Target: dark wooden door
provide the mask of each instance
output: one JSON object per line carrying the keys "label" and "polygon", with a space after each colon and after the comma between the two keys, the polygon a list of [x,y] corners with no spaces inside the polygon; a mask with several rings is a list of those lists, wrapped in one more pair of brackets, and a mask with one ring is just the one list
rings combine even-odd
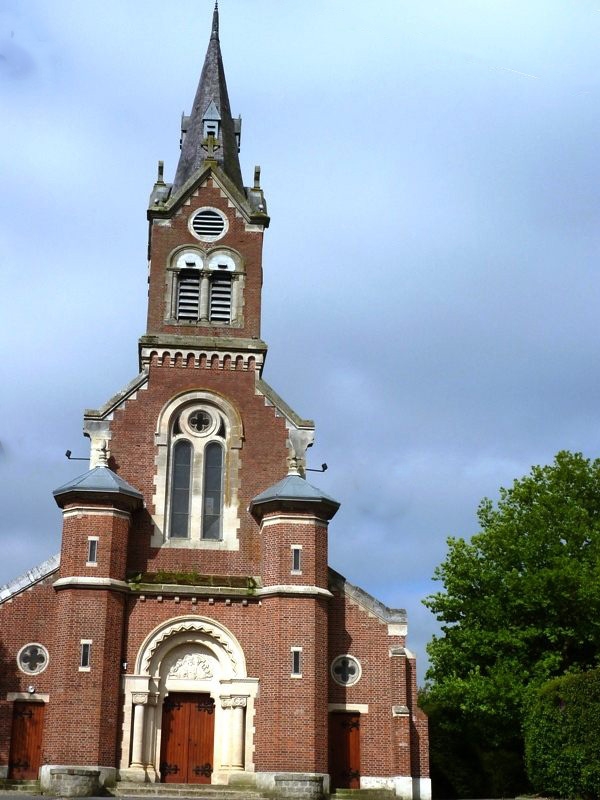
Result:
{"label": "dark wooden door", "polygon": [[23,780],[37,779],[41,761],[41,753],[44,713],[45,707],[44,703],[39,703],[16,701],[13,708],[13,715],[8,777],[12,779]]}
{"label": "dark wooden door", "polygon": [[329,765],[332,785],[331,789],[360,789],[360,714],[352,712],[331,712],[329,723]]}
{"label": "dark wooden door", "polygon": [[164,700],[162,722],[160,771],[162,782],[173,783],[203,783],[210,784],[213,767],[214,729],[214,703],[209,694],[172,693]]}

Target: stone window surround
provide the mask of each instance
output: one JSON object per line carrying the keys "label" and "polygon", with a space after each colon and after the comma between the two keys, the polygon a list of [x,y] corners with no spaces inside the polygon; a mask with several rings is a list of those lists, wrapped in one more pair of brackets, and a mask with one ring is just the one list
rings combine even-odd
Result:
{"label": "stone window surround", "polygon": [[[49,654],[46,647],[38,642],[29,642],[20,649],[17,654],[16,660],[18,668],[23,674],[29,677],[35,677],[45,671],[49,663]],[[45,657],[42,667],[33,671],[24,669],[21,663],[21,655],[28,647],[35,647],[42,651]]]}
{"label": "stone window surround", "polygon": [[[346,653],[342,653],[333,658],[330,665],[330,674],[333,681],[338,685],[344,687],[350,687],[356,685],[360,680],[362,676],[362,667],[360,661],[356,656]],[[344,659],[346,659],[352,662],[357,667],[357,675],[353,679],[346,682],[339,679],[335,670],[337,663]]]}
{"label": "stone window surround", "polygon": [[91,648],[94,641],[90,639],[80,639],[80,659],[78,671],[81,672],[91,672]]}
{"label": "stone window surround", "polygon": [[[235,551],[239,550],[238,532],[240,524],[238,494],[240,459],[240,452],[243,440],[243,428],[241,418],[236,408],[227,400],[217,393],[205,391],[191,391],[178,396],[169,401],[159,414],[155,435],[157,451],[155,459],[156,468],[154,480],[155,492],[153,498],[154,512],[153,516],[154,530],[151,541],[151,547],[165,547],[185,549],[206,549]],[[167,488],[169,484],[170,436],[173,423],[181,411],[187,406],[202,406],[220,413],[224,417],[226,429],[224,463],[222,540],[201,540],[199,524],[197,527],[197,537],[168,539]]]}
{"label": "stone window surround", "polygon": [[[197,433],[191,427],[189,419],[198,408],[194,403],[173,417],[179,421],[180,433],[171,432],[169,449],[170,461],[167,482],[169,489],[167,493],[165,514],[167,534],[173,544],[200,538],[204,542],[218,542],[222,539],[204,538],[206,521],[204,508],[207,476],[207,448],[211,445],[217,445],[221,452],[221,500],[220,527],[223,528],[223,510],[226,440],[219,435],[223,416],[215,412],[214,406],[210,409],[211,425],[207,432]],[[182,442],[187,442],[190,448],[190,458],[188,484],[189,488],[189,504],[187,516],[188,536],[172,536],[170,527],[173,523],[172,516],[172,486],[174,482],[174,471],[173,456],[176,446]],[[200,411],[208,411],[207,404],[201,404]]]}
{"label": "stone window surround", "polygon": [[291,658],[291,664],[290,677],[294,679],[298,679],[302,678],[302,656],[303,648],[300,646],[293,646],[290,648]]}
{"label": "stone window surround", "polygon": [[[295,575],[302,575],[302,552],[303,548],[302,545],[294,544],[290,546],[291,556],[291,567],[290,574]],[[296,560],[298,564],[298,568],[294,567]]]}
{"label": "stone window surround", "polygon": [[[99,541],[100,541],[98,536],[88,536],[88,555],[86,563],[86,567],[98,567],[98,557]],[[93,547],[91,543],[95,542],[95,552],[92,552]],[[92,561],[91,557],[93,554],[95,557]]]}
{"label": "stone window surround", "polygon": [[[179,246],[170,253],[167,262],[166,275],[165,316],[164,320],[166,324],[182,326],[231,327],[243,327],[244,321],[243,317],[245,278],[245,265],[241,254],[229,247],[221,246],[211,247],[205,251],[199,244]],[[177,319],[178,284],[180,272],[186,268],[180,264],[181,256],[188,252],[195,260],[200,262],[202,266],[199,270],[201,278],[200,294],[207,304],[210,277],[216,270],[215,264],[220,256],[226,256],[228,261],[232,262],[233,269],[227,270],[232,279],[231,320],[228,325],[211,322],[208,318],[208,308],[206,304],[206,313],[202,313],[199,320]]]}
{"label": "stone window surround", "polygon": [[[195,209],[188,219],[188,229],[194,238],[204,242],[214,242],[226,235],[229,229],[229,220],[226,214],[220,209],[213,206],[202,206]],[[194,219],[201,214],[207,211],[213,212],[223,219],[224,226],[221,232],[217,235],[200,235],[194,230],[193,223]]]}

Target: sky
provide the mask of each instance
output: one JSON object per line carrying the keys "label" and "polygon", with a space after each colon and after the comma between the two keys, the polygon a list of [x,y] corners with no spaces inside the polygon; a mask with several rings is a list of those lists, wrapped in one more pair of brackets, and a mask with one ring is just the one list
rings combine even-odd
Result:
{"label": "sky", "polygon": [[[447,537],[477,533],[477,504],[565,448],[600,457],[599,281],[600,0],[221,0],[221,41],[232,111],[243,116],[241,163],[246,183],[259,163],[272,223],[265,237],[262,336],[270,344],[264,377],[301,416],[315,419],[318,428],[309,466],[329,468],[308,478],[343,504],[330,527],[330,564],[391,607],[408,609],[409,647],[417,653],[421,683],[426,665],[425,645],[438,628],[421,599],[442,587],[431,576],[445,557]],[[0,310],[3,356],[0,361],[0,586],[60,550],[61,517],[50,492],[87,468],[63,455],[89,456],[89,447],[81,432],[83,408],[97,408],[138,373],[137,339],[145,330],[147,202],[160,158],[171,181],[177,164],[181,112],[189,112],[208,42],[213,0],[0,0]]]}

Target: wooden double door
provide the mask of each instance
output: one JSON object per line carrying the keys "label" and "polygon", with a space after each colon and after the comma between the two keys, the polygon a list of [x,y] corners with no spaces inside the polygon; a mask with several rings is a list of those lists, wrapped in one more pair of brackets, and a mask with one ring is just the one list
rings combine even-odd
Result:
{"label": "wooden double door", "polygon": [[44,703],[16,701],[13,707],[13,714],[8,774],[9,778],[19,780],[28,780],[37,779],[40,766],[44,715],[45,707]]}
{"label": "wooden double door", "polygon": [[169,783],[210,784],[213,768],[214,736],[214,702],[209,694],[170,693],[163,701],[160,770],[162,782]]}
{"label": "wooden double door", "polygon": [[331,790],[340,789],[360,789],[360,714],[352,712],[331,712],[329,719],[329,766],[331,781]]}

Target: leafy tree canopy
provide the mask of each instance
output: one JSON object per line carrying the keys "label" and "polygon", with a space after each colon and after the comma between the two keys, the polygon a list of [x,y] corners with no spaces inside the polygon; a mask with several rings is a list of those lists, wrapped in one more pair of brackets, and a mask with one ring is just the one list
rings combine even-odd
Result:
{"label": "leafy tree canopy", "polygon": [[552,465],[533,468],[530,474],[514,482],[510,489],[501,489],[498,504],[484,498],[477,511],[481,530],[468,541],[461,538],[448,539],[449,554],[433,575],[445,587],[423,601],[441,623],[442,635],[433,638],[428,647],[431,665],[427,674],[426,703],[454,709],[460,718],[454,721],[457,730],[466,724],[490,746],[504,746],[509,739],[519,739],[522,704],[526,687],[565,673],[587,669],[599,664],[600,645],[600,459],[591,461],[577,453],[559,452]]}

